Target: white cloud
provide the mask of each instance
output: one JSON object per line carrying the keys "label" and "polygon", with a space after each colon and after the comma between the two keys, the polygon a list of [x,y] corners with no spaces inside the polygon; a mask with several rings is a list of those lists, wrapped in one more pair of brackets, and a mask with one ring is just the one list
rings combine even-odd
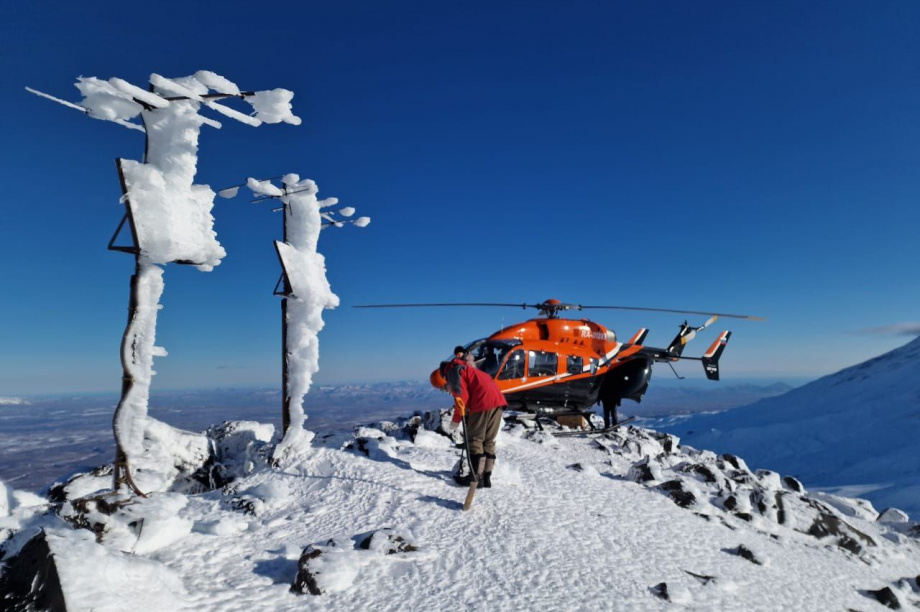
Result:
{"label": "white cloud", "polygon": [[20,398],[10,397],[0,397],[0,406],[7,405],[31,405],[28,401]]}
{"label": "white cloud", "polygon": [[858,333],[867,334],[891,335],[908,336],[915,336],[920,335],[920,322],[904,322],[896,324],[874,328],[862,330]]}

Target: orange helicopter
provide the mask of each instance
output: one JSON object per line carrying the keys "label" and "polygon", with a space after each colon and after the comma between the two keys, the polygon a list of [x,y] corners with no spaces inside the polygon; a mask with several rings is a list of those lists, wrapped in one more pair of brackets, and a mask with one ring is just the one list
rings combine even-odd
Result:
{"label": "orange helicopter", "polygon": [[[640,402],[647,390],[654,362],[701,361],[708,380],[719,380],[719,360],[731,335],[731,331],[723,331],[701,357],[686,357],[682,355],[685,345],[699,333],[721,317],[762,320],[754,316],[694,311],[616,306],[587,306],[563,303],[553,298],[537,304],[477,303],[391,304],[355,306],[359,308],[512,306],[525,309],[534,308],[543,316],[505,327],[489,336],[467,344],[464,349],[473,355],[477,368],[493,376],[508,401],[510,409],[550,416],[586,414],[592,405],[600,403],[604,406],[605,428],[616,422],[616,410],[624,398]],[[608,309],[668,312],[711,316],[706,322],[696,327],[684,322],[674,340],[664,349],[642,345],[649,330],[641,327],[627,342],[620,342],[613,330],[587,319],[565,319],[558,316],[562,310]],[[432,374],[433,385],[439,374],[436,369]]]}

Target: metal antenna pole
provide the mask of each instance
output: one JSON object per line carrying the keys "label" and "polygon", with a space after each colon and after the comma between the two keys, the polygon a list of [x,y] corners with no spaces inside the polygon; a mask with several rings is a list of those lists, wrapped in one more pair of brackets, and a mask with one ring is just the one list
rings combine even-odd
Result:
{"label": "metal antenna pole", "polygon": [[127,198],[128,190],[120,159],[115,159],[125,203],[126,214],[132,237],[132,247],[113,248],[114,235],[109,247],[112,250],[119,250],[133,253],[135,260],[135,271],[131,278],[128,313],[128,318],[121,345],[121,359],[123,370],[121,398],[113,416],[113,433],[116,445],[116,456],[113,468],[113,490],[117,492],[122,485],[126,485],[136,494],[142,497],[146,497],[134,481],[131,475],[128,457],[122,445],[116,424],[134,385],[134,379],[125,357],[127,345],[130,340],[130,331],[137,312],[137,291],[139,278],[141,270],[140,257],[140,251],[136,228],[130,204]]}
{"label": "metal antenna pole", "polygon": [[[282,274],[283,280],[283,289],[281,297],[282,341],[282,439],[287,432],[291,422],[291,402],[289,386],[289,362],[288,339],[288,320],[287,313],[288,297],[293,292],[286,272]],[[288,238],[287,225],[289,207],[287,203],[283,201],[283,242],[287,243]]]}

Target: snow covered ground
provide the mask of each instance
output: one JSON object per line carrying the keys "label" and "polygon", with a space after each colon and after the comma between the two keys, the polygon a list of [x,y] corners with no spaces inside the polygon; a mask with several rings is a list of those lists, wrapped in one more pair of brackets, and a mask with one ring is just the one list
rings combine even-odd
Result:
{"label": "snow covered ground", "polygon": [[784,394],[715,415],[700,415],[660,424],[663,429],[674,433],[691,445],[742,455],[753,465],[792,474],[814,486],[865,497],[881,508],[895,506],[913,515],[920,515],[920,376],[920,337],[903,346],[878,357],[845,369]]}
{"label": "snow covered ground", "polygon": [[[442,417],[436,413],[414,421],[360,428],[353,434],[318,435],[308,457],[283,469],[269,467],[271,429],[251,423],[210,432],[218,463],[210,465],[210,475],[233,480],[210,492],[193,493],[188,480],[178,476],[168,491],[105,512],[100,501],[82,505],[76,500],[109,479],[79,478],[68,485],[71,500],[48,509],[22,493],[0,512],[7,561],[42,526],[58,567],[63,590],[74,609],[123,610],[128,600],[133,610],[194,609],[214,612],[318,609],[445,610],[468,609],[531,610],[805,610],[884,609],[870,592],[887,590],[903,605],[920,605],[918,526],[894,512],[881,517],[865,502],[796,490],[799,483],[771,472],[751,472],[741,460],[679,446],[676,438],[635,427],[604,435],[560,438],[512,423],[501,432],[493,489],[478,491],[471,512],[460,511],[466,489],[453,485],[450,475],[460,453],[452,440],[436,431]],[[291,592],[300,568],[308,571],[321,596]],[[96,527],[99,544],[88,529],[73,529],[73,523]]]}

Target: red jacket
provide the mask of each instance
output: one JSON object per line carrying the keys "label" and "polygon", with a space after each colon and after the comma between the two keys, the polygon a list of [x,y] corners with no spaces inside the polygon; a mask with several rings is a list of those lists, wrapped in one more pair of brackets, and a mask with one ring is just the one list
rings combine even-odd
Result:
{"label": "red jacket", "polygon": [[[507,402],[497,384],[491,376],[459,359],[453,359],[446,367],[445,377],[447,381],[447,389],[454,396],[462,399],[469,412],[485,412],[493,409],[507,407]],[[460,422],[462,416],[459,410],[455,410],[452,418],[453,422]]]}

